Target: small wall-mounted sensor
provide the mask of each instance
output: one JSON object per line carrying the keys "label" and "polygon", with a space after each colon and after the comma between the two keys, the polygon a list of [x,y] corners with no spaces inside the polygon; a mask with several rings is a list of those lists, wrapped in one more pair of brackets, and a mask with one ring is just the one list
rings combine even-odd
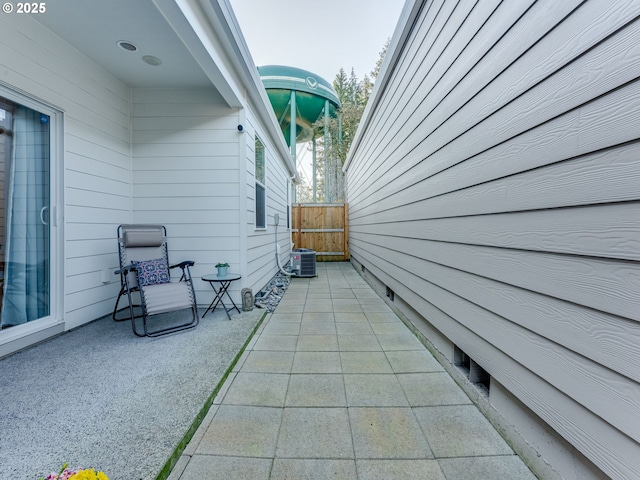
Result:
{"label": "small wall-mounted sensor", "polygon": [[237,127],[238,130],[241,134],[244,130],[244,129],[243,125],[239,124]]}

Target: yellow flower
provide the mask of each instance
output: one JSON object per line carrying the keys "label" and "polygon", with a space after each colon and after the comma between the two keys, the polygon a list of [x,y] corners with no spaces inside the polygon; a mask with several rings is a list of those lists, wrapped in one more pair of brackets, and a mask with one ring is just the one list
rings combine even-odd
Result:
{"label": "yellow flower", "polygon": [[86,469],[84,470],[80,470],[70,477],[69,480],[109,480],[105,473],[101,471],[96,473],[94,469]]}

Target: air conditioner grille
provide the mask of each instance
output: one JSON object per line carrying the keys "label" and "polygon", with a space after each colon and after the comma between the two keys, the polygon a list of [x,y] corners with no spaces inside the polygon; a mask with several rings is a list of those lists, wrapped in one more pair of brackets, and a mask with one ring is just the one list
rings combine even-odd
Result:
{"label": "air conditioner grille", "polygon": [[296,276],[301,277],[316,277],[316,252],[309,249],[297,249],[292,251],[291,258],[292,270],[298,271]]}

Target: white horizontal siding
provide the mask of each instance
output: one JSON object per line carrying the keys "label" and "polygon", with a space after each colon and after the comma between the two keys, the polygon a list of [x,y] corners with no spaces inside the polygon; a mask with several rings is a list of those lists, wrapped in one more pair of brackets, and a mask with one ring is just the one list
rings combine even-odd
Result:
{"label": "white horizontal siding", "polygon": [[[279,213],[280,221],[278,228],[278,241],[281,246],[281,252],[283,260],[288,251],[289,245],[289,231],[286,227],[287,199],[287,186],[288,174],[284,164],[284,159],[279,158],[275,147],[249,108],[247,113],[248,127],[246,134],[246,200],[247,270],[247,279],[246,286],[253,289],[254,294],[261,290],[277,272],[274,215]],[[263,230],[255,229],[255,179],[254,164],[255,156],[254,151],[256,134],[265,145],[266,173],[266,196],[267,228]]]}
{"label": "white horizontal siding", "polygon": [[130,221],[129,178],[130,161],[129,126],[129,91],[127,87],[29,16],[1,15],[0,20],[0,49],[3,53],[0,57],[0,81],[9,88],[45,103],[63,112],[64,133],[62,158],[55,158],[52,167],[64,181],[64,246],[64,285],[63,316],[67,330],[108,313],[112,308],[118,284],[102,284],[102,270],[117,265],[115,250],[115,225]]}
{"label": "white horizontal siding", "polygon": [[[240,234],[239,136],[237,129],[239,115],[237,110],[228,109],[214,89],[135,89],[133,95],[133,154],[133,217],[135,222],[164,224],[167,229],[170,262],[175,263],[188,259],[196,262],[191,272],[195,279],[196,294],[199,304],[208,305],[213,298],[213,291],[207,283],[199,280],[202,275],[215,272],[215,264],[224,260],[231,265],[230,271],[239,271],[241,264],[239,245]],[[235,284],[230,291],[235,293]]]}
{"label": "white horizontal siding", "polygon": [[347,173],[351,255],[472,358],[611,478],[640,478],[640,422],[637,409],[640,402],[640,326],[636,298],[640,288],[639,159],[640,85],[640,4],[631,0],[619,2],[458,2],[447,0],[425,3],[383,87],[350,156]]}

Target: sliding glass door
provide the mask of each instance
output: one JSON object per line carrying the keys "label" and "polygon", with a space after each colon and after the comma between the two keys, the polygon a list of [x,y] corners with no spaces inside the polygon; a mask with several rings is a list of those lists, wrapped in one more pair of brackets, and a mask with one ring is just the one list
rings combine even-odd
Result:
{"label": "sliding glass door", "polygon": [[0,316],[0,328],[5,329],[49,316],[51,312],[51,282],[50,169],[51,159],[50,116],[6,98],[0,97],[0,221],[0,291],[1,295]]}

